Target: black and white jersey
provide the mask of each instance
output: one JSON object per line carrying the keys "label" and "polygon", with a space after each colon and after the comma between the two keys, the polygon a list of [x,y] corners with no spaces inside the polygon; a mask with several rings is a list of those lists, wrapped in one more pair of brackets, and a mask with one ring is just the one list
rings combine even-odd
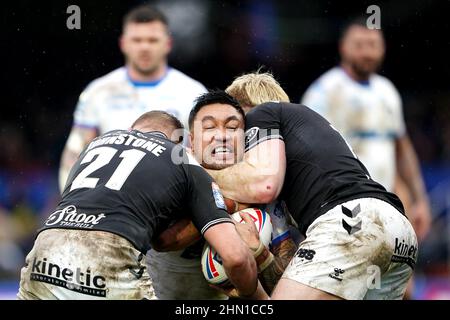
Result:
{"label": "black and white jersey", "polygon": [[115,233],[127,239],[139,250],[144,253],[149,249],[151,239],[167,228],[170,223],[179,218],[189,216],[202,235],[209,227],[222,222],[232,222],[227,212],[223,198],[217,185],[207,173],[181,145],[176,145],[159,132],[142,133],[138,131],[114,130],[94,139],[81,154],[71,171],[59,204],[55,211],[48,218],[40,231],[51,228],[62,228],[100,230]]}
{"label": "black and white jersey", "polygon": [[371,197],[386,201],[403,213],[403,206],[397,196],[386,191],[384,187],[371,179],[367,170],[358,159],[342,136],[322,116],[305,106],[296,104],[271,102],[262,104],[252,109],[246,116],[246,151],[264,141],[272,139],[280,139],[284,141],[286,154],[286,171],[284,184],[280,196],[286,203],[290,212],[300,227],[300,231],[304,234],[311,223],[318,217],[340,203],[362,197]]}

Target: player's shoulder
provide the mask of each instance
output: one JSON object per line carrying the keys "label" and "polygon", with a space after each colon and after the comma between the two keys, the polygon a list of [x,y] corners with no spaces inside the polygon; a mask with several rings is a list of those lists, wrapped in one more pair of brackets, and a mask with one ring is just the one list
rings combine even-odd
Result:
{"label": "player's shoulder", "polygon": [[272,114],[279,110],[280,106],[280,102],[276,101],[268,101],[270,102],[265,102],[255,106],[246,114],[246,119],[250,119],[252,118],[256,119],[265,114]]}
{"label": "player's shoulder", "polygon": [[346,79],[348,79],[348,76],[346,75],[344,70],[340,67],[335,67],[327,71],[319,77],[318,82],[324,86],[326,88],[332,87],[340,83]]}
{"label": "player's shoulder", "polygon": [[309,90],[319,90],[324,91],[332,89],[337,85],[341,84],[345,79],[345,74],[341,67],[335,67],[331,69],[322,74],[313,82],[309,88]]}
{"label": "player's shoulder", "polygon": [[259,112],[263,113],[267,112],[280,114],[286,111],[288,112],[292,110],[293,111],[298,111],[299,109],[303,110],[304,109],[308,109],[305,105],[296,103],[289,102],[275,101],[269,101],[256,106],[256,107],[249,111],[247,115],[251,113],[251,112],[255,113],[259,113]]}
{"label": "player's shoulder", "polygon": [[168,81],[175,82],[183,87],[180,87],[180,89],[187,89],[187,91],[195,90],[196,91],[201,92],[205,92],[207,91],[204,85],[197,80],[196,80],[177,69],[172,67],[170,67],[168,71],[167,78]]}
{"label": "player's shoulder", "polygon": [[122,86],[127,82],[127,78],[126,71],[125,67],[120,67],[102,76],[91,81],[83,91],[82,95],[88,97],[99,92],[120,86]]}
{"label": "player's shoulder", "polygon": [[188,166],[190,167],[194,167],[198,169],[202,172],[206,172],[194,156],[184,147],[182,147],[181,144],[179,148],[183,148],[182,149],[181,153],[183,157],[183,164]]}
{"label": "player's shoulder", "polygon": [[390,91],[395,94],[398,94],[398,90],[397,89],[391,80],[386,77],[379,74],[373,74],[371,80],[372,82],[373,80],[374,85],[385,90]]}

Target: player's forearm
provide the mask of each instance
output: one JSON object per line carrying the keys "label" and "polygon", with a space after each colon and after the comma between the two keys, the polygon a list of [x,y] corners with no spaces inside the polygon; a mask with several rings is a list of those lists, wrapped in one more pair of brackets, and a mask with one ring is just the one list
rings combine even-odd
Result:
{"label": "player's forearm", "polygon": [[225,271],[229,279],[240,295],[246,296],[250,296],[254,294],[257,287],[257,269],[255,261],[250,252],[247,246],[242,240],[236,230],[235,224],[227,223],[222,223],[211,226],[205,231],[203,235],[206,240],[216,251],[222,259]]}
{"label": "player's forearm", "polygon": [[256,300],[266,300],[270,299],[269,295],[267,294],[262,285],[259,280],[257,283],[257,287],[255,291],[252,295],[248,296],[241,296],[239,297],[243,299]]}
{"label": "player's forearm", "polygon": [[288,238],[282,242],[276,247],[272,251],[274,256],[273,260],[265,269],[261,271],[259,275],[259,279],[265,290],[270,294],[273,290],[296,251],[297,247],[292,239]]}
{"label": "player's forearm", "polygon": [[410,141],[408,137],[403,137],[398,141],[397,146],[397,169],[401,178],[405,181],[406,186],[407,186],[412,197],[414,202],[427,200],[426,191],[422,178],[417,157]]}
{"label": "player's forearm", "polygon": [[242,203],[270,203],[276,196],[273,191],[275,189],[270,180],[270,176],[260,174],[259,170],[246,162],[243,162],[221,170],[207,170],[219,185],[224,196]]}
{"label": "player's forearm", "polygon": [[272,139],[260,143],[246,152],[243,161],[239,163],[219,171],[209,171],[221,188],[225,196],[243,203],[269,203],[276,199],[282,189],[286,167],[285,147],[284,142],[278,139]]}
{"label": "player's forearm", "polygon": [[60,192],[62,193],[71,169],[77,160],[80,154],[88,143],[93,140],[98,132],[94,129],[90,129],[77,127],[73,127],[68,138],[64,149],[62,154],[60,167],[59,174],[59,182]]}
{"label": "player's forearm", "polygon": [[[246,296],[250,298],[255,292],[257,288],[257,269],[256,264],[253,258],[249,255],[245,260],[237,261],[235,259],[225,260],[223,261],[225,269],[230,280],[235,287],[238,291],[240,296]],[[244,247],[245,251],[247,249]]]}
{"label": "player's forearm", "polygon": [[59,187],[61,194],[64,190],[64,188],[71,169],[72,167],[75,163],[78,157],[79,153],[77,153],[67,149],[66,148],[63,152],[61,159],[61,162],[59,170]]}

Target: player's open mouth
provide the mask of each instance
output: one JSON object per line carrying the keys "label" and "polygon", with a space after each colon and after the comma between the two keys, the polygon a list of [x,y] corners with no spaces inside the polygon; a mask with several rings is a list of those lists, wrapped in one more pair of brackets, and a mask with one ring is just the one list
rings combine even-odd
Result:
{"label": "player's open mouth", "polygon": [[212,149],[211,154],[211,158],[215,160],[216,161],[221,161],[219,162],[226,161],[230,161],[234,159],[234,148],[228,145],[219,145],[221,146],[216,146]]}
{"label": "player's open mouth", "polygon": [[231,148],[225,146],[221,146],[213,149],[212,154],[215,155],[221,155],[231,154],[233,153]]}

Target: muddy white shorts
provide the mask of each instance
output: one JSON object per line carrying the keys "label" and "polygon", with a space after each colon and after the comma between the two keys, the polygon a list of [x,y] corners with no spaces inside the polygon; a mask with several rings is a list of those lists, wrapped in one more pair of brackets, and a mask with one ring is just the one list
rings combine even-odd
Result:
{"label": "muddy white shorts", "polygon": [[304,240],[285,271],[283,277],[329,293],[345,299],[401,299],[406,289],[407,283],[412,274],[418,253],[417,241],[415,233],[407,218],[386,202],[372,198],[362,198],[346,202],[337,206],[315,220],[309,227]]}
{"label": "muddy white shorts", "polygon": [[20,288],[17,297],[21,299],[68,299],[72,300],[109,299],[153,299],[154,295],[151,280],[148,274],[145,262],[145,257],[127,240],[110,232],[63,229],[52,229],[43,231],[38,235],[33,248],[26,258],[26,263],[21,272]]}

